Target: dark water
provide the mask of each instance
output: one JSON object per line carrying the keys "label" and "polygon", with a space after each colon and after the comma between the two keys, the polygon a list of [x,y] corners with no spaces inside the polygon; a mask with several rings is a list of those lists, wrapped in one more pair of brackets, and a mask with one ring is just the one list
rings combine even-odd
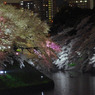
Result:
{"label": "dark water", "polygon": [[16,92],[14,93],[9,93],[6,95],[95,95],[95,76],[91,74],[84,74],[72,72],[65,72],[65,73],[60,71],[58,72],[47,75],[52,79],[53,79],[55,84],[54,89],[48,90],[48,89],[44,91],[45,90],[39,91],[34,91],[36,92],[28,91],[24,91],[16,94]]}
{"label": "dark water", "polygon": [[64,73],[60,71],[59,72],[51,74],[50,77],[54,80],[55,86],[53,90],[44,92],[41,94],[34,94],[37,95],[95,95],[95,76],[92,74],[84,74],[73,72],[66,72]]}
{"label": "dark water", "polygon": [[53,94],[47,94],[50,95],[95,95],[95,76],[90,74],[83,74],[72,72],[68,72],[64,73],[62,72],[58,72],[52,75],[52,79],[54,80],[55,84],[54,91],[53,89]]}

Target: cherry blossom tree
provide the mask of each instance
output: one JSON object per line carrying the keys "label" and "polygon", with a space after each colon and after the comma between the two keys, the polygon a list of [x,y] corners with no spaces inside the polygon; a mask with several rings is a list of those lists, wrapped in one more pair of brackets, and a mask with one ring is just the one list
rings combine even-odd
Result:
{"label": "cherry blossom tree", "polygon": [[[58,52],[60,51],[60,47],[49,39],[50,38],[47,38],[49,28],[47,24],[39,19],[37,16],[38,15],[31,15],[31,11],[27,10],[23,11],[17,9],[9,5],[0,5],[0,57],[1,55],[0,60],[2,62],[6,60],[8,61],[10,55],[15,56],[15,57],[17,60],[22,57],[22,55],[26,57],[26,59],[32,59],[32,61],[37,62],[34,60],[43,60],[43,64],[44,62],[49,67],[52,62],[53,58],[56,58],[56,52]],[[25,58],[23,57],[22,59],[24,60]]]}

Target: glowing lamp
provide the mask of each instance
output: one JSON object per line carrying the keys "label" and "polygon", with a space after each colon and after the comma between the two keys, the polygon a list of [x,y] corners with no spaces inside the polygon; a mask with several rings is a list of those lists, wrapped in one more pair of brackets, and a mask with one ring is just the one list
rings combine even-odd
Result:
{"label": "glowing lamp", "polygon": [[4,71],[0,71],[0,74],[6,74],[8,72]]}
{"label": "glowing lamp", "polygon": [[17,52],[14,54],[19,55],[19,53]]}
{"label": "glowing lamp", "polygon": [[53,23],[53,20],[51,20],[51,23]]}
{"label": "glowing lamp", "polygon": [[12,48],[10,47],[12,46],[8,46],[8,49]]}
{"label": "glowing lamp", "polygon": [[41,80],[43,77],[44,76],[41,76]]}
{"label": "glowing lamp", "polygon": [[4,4],[6,5],[7,3],[5,0]]}
{"label": "glowing lamp", "polygon": [[0,74],[3,74],[3,71],[0,71]]}

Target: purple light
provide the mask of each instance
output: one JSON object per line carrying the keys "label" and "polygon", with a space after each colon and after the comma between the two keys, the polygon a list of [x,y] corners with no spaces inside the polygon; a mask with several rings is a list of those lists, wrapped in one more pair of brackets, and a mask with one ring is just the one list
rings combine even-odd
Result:
{"label": "purple light", "polygon": [[14,54],[19,55],[19,53],[17,52]]}
{"label": "purple light", "polygon": [[38,55],[38,56],[42,56],[38,51],[34,49],[34,53]]}
{"label": "purple light", "polygon": [[47,41],[46,42],[46,46],[50,48],[51,48],[56,51],[60,51],[60,46],[59,46],[53,42]]}
{"label": "purple light", "polygon": [[46,41],[46,46],[49,47],[50,47],[50,43],[51,45],[50,41]]}

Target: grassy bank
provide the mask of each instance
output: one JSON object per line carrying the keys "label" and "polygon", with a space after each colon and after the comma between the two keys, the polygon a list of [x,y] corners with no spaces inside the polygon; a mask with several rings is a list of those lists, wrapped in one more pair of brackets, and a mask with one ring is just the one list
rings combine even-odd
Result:
{"label": "grassy bank", "polygon": [[1,74],[0,77],[0,90],[8,90],[22,88],[28,88],[35,89],[44,88],[46,86],[47,87],[49,83],[49,87],[51,84],[53,87],[53,81],[38,71],[34,68],[30,66],[31,67],[27,67],[22,69],[17,68],[9,70],[10,69],[7,69],[7,73],[5,74]]}

